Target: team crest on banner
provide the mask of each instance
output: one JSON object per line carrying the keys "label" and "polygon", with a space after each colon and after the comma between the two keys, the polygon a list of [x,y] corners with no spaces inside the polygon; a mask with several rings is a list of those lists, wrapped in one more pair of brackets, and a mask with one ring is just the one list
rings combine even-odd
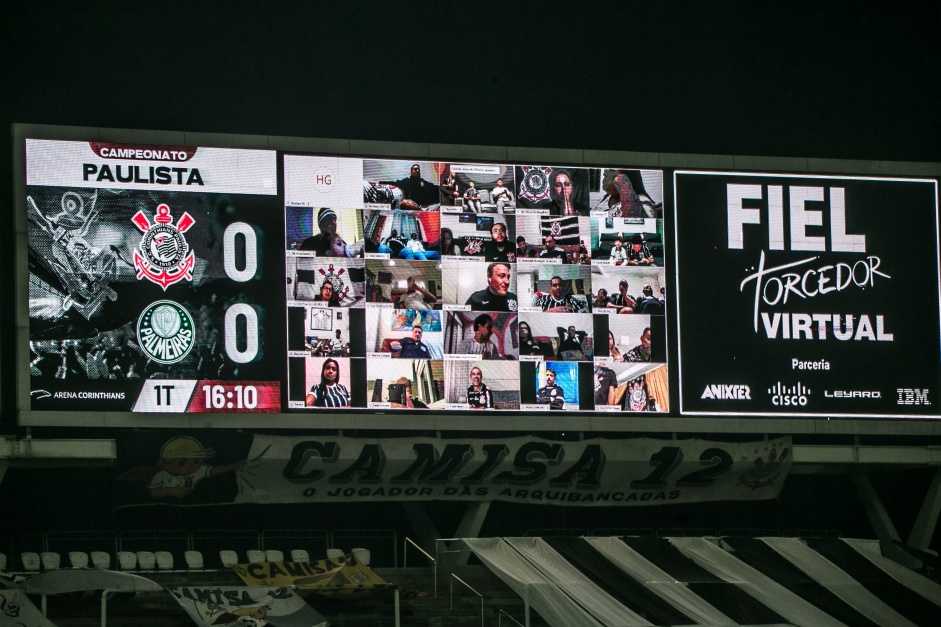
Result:
{"label": "team crest on banner", "polygon": [[133,216],[132,221],[143,233],[139,246],[134,252],[134,261],[138,279],[146,279],[160,286],[166,291],[167,287],[185,279],[191,281],[195,257],[183,235],[196,222],[186,211],[175,225],[168,204],[159,204],[153,225],[143,212],[139,211]]}
{"label": "team crest on banner", "polygon": [[342,276],[346,271],[345,267],[335,271],[334,264],[329,264],[327,271],[320,269],[318,271],[323,277],[325,282],[329,282],[333,287],[338,300],[343,300],[347,296],[350,289],[349,286],[346,286]]}
{"label": "team crest on banner", "polygon": [[533,203],[538,203],[548,198],[549,192],[549,176],[553,169],[549,167],[544,167],[522,166],[522,171],[523,175],[520,186],[519,194],[519,198],[531,201]]}
{"label": "team crest on banner", "polygon": [[751,468],[740,475],[741,484],[754,490],[766,487],[774,484],[786,469],[789,463],[790,447],[784,446],[779,452],[777,446],[766,446],[763,450],[757,451]]}
{"label": "team crest on banner", "polygon": [[177,601],[199,626],[256,627],[272,626],[285,627],[327,627],[329,622],[288,587],[211,586],[213,587],[182,587],[169,589]]}
{"label": "team crest on banner", "polygon": [[627,392],[628,394],[627,400],[630,411],[643,411],[647,409],[648,396],[646,386],[646,382],[644,377],[639,377],[628,384]]}

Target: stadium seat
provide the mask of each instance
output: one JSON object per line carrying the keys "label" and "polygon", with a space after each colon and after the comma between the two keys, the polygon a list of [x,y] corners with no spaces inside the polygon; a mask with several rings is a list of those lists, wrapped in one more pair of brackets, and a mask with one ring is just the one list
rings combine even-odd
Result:
{"label": "stadium seat", "polygon": [[247,557],[249,563],[262,563],[266,561],[265,552],[260,550],[254,549],[250,549],[246,551]]}
{"label": "stadium seat", "polygon": [[167,551],[155,551],[155,557],[158,570],[165,571],[173,570],[174,564],[173,555]]}
{"label": "stadium seat", "polygon": [[0,553],[0,572],[4,572],[6,571],[7,563],[7,558],[6,554],[2,553]]}
{"label": "stadium seat", "polygon": [[154,553],[150,551],[137,551],[137,562],[141,570],[154,570],[156,566],[156,557]]}
{"label": "stadium seat", "polygon": [[137,569],[137,556],[134,552],[128,551],[118,551],[117,556],[119,566],[122,571],[129,571]]}
{"label": "stadium seat", "polygon": [[97,569],[111,569],[111,557],[110,553],[102,551],[92,551],[90,556],[93,567]]}
{"label": "stadium seat", "polygon": [[367,566],[370,564],[371,558],[371,554],[370,550],[363,548],[353,548],[351,552],[354,557],[361,563]]}
{"label": "stadium seat", "polygon": [[204,560],[201,551],[189,550],[184,552],[184,556],[188,569],[193,570],[202,570],[204,567]]}
{"label": "stadium seat", "polygon": [[35,552],[23,552],[21,555],[21,561],[25,572],[30,573],[39,573],[41,562],[39,554]]}
{"label": "stadium seat", "polygon": [[87,568],[89,563],[89,558],[88,553],[81,551],[73,551],[69,553],[69,560],[73,569],[80,569]]}
{"label": "stadium seat", "polygon": [[309,554],[307,550],[303,549],[292,549],[291,552],[291,558],[293,562],[309,562],[310,560]]}
{"label": "stadium seat", "polygon": [[342,549],[334,548],[330,548],[326,550],[326,555],[328,559],[336,560],[343,557],[344,553]]}
{"label": "stadium seat", "polygon": [[220,550],[219,554],[223,567],[226,568],[231,567],[239,563],[239,559],[237,553],[232,550]]}
{"label": "stadium seat", "polygon": [[56,570],[60,567],[61,557],[59,553],[51,552],[42,552],[40,556],[42,564],[44,570],[48,571],[52,570]]}
{"label": "stadium seat", "polygon": [[283,551],[271,549],[265,551],[265,561],[270,562],[284,562],[284,556]]}

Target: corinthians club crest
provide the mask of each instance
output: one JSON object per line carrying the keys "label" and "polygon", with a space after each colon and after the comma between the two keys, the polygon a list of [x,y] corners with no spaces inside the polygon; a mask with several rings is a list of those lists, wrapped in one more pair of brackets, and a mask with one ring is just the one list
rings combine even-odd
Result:
{"label": "corinthians club crest", "polygon": [[183,235],[196,221],[186,212],[175,225],[168,204],[159,204],[153,225],[142,211],[138,211],[131,220],[144,234],[138,247],[134,252],[134,261],[138,279],[145,278],[160,286],[166,291],[167,287],[184,279],[192,281],[192,272],[194,265],[194,255]]}
{"label": "corinthians club crest", "polygon": [[522,166],[523,177],[520,184],[519,195],[519,199],[527,199],[534,203],[538,203],[546,199],[549,194],[549,177],[552,171],[551,167]]}

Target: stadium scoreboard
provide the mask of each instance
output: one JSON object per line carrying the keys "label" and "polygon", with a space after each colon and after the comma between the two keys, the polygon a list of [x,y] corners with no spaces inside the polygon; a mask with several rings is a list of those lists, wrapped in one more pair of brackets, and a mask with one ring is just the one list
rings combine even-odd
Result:
{"label": "stadium scoreboard", "polygon": [[[449,158],[412,160],[331,156],[266,150],[26,139],[22,216],[28,244],[20,259],[28,280],[28,346],[20,347],[20,371],[29,381],[28,411],[56,417],[49,424],[69,425],[72,412],[130,412],[144,414],[310,414],[313,427],[318,413],[381,414],[383,428],[394,426],[395,413],[454,415],[457,429],[482,412],[501,412],[512,430],[515,416],[543,414],[556,426],[575,413],[646,416],[936,417],[941,370],[937,179],[651,169],[642,167],[468,162]],[[268,427],[277,416],[258,417],[256,425]]]}

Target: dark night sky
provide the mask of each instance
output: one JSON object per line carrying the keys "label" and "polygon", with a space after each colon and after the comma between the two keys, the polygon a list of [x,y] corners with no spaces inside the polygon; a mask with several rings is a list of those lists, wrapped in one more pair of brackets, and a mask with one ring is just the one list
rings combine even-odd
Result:
{"label": "dark night sky", "polygon": [[284,135],[648,151],[941,161],[938,123],[941,6],[906,10],[905,4],[865,1],[820,3],[809,11],[800,3],[723,2],[719,3],[463,3],[449,8],[437,3],[401,2],[392,4],[300,2],[20,3],[2,10],[3,121]]}

